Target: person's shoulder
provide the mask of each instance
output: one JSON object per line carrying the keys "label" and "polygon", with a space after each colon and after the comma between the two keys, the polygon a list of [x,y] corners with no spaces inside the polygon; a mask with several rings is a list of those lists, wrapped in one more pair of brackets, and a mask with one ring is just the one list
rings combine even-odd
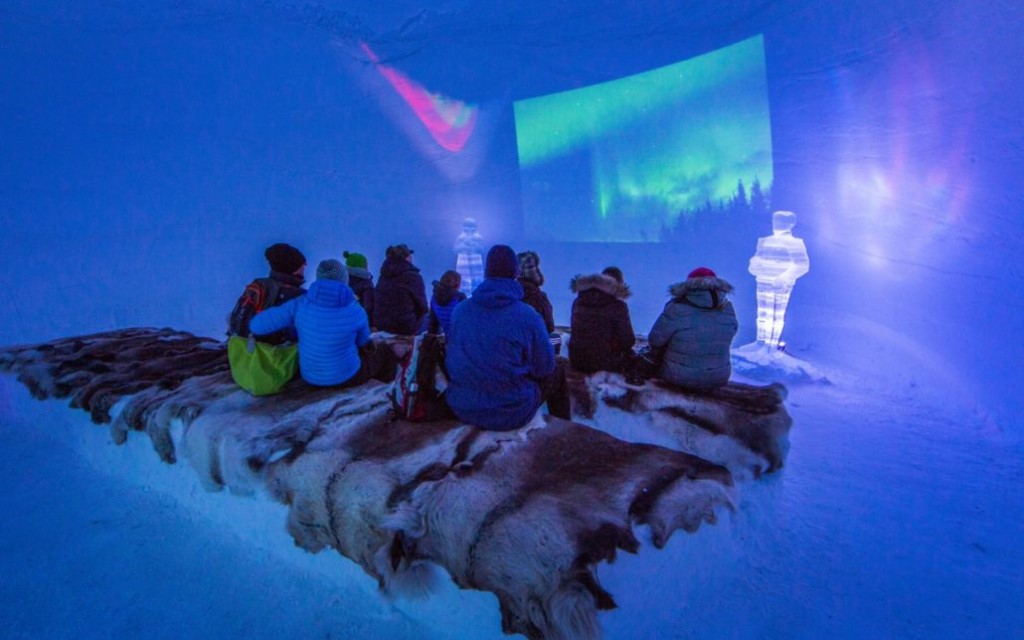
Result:
{"label": "person's shoulder", "polygon": [[423,279],[419,268],[414,265],[409,264],[408,268],[404,269],[400,275],[400,277],[411,281],[416,281],[422,283]]}
{"label": "person's shoulder", "polygon": [[625,300],[619,298],[615,298],[608,302],[606,306],[611,312],[616,313],[622,313],[629,314],[629,309],[628,305]]}
{"label": "person's shoulder", "polygon": [[673,299],[666,303],[661,315],[667,318],[674,318],[689,313],[692,308],[691,306],[682,301]]}

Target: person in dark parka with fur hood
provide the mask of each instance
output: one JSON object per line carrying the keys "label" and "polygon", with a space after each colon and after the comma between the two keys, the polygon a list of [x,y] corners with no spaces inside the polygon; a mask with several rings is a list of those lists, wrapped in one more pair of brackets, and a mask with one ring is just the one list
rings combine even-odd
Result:
{"label": "person in dark parka with fur hood", "polygon": [[575,370],[584,373],[600,371],[624,372],[630,362],[635,336],[625,299],[631,295],[629,287],[624,283],[621,271],[615,267],[609,267],[600,274],[574,276],[570,284],[570,289],[578,295],[572,304],[571,327],[571,338],[569,344],[569,360]]}
{"label": "person in dark parka with fur hood", "polygon": [[739,327],[732,304],[725,297],[734,289],[729,283],[718,277],[710,268],[700,267],[690,273],[687,280],[671,285],[669,290],[672,297],[655,323],[648,336],[649,345],[656,349],[665,348],[659,377],[666,382],[686,388],[705,389],[726,385],[731,375],[730,347]]}
{"label": "person in dark parka with fur hood", "polygon": [[379,330],[401,335],[415,335],[420,330],[424,317],[429,310],[424,282],[418,268],[412,264],[412,250],[403,244],[388,247],[385,260],[381,267],[380,274],[375,290],[373,325]]}

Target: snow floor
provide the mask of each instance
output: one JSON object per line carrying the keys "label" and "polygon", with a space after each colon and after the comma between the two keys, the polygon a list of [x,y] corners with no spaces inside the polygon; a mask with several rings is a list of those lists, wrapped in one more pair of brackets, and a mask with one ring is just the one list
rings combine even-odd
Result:
{"label": "snow floor", "polygon": [[[937,404],[918,388],[872,385],[869,378],[827,372],[829,382],[791,383],[788,405],[794,421],[787,467],[773,477],[742,485],[736,514],[691,536],[679,531],[662,552],[645,543],[637,556],[624,555],[598,572],[621,608],[600,615],[607,638],[1018,638],[1024,626],[1024,498],[1023,447],[952,402]],[[0,473],[15,480],[11,490],[0,492],[0,636],[11,638],[502,638],[496,598],[486,593],[460,591],[447,582],[426,601],[390,600],[378,594],[375,582],[333,551],[311,555],[295,547],[284,530],[285,508],[266,499],[204,493],[187,463],[161,464],[143,434],[132,434],[126,447],[112,445],[105,428],[91,425],[86,414],[54,402],[37,403],[12,377],[0,377]]]}

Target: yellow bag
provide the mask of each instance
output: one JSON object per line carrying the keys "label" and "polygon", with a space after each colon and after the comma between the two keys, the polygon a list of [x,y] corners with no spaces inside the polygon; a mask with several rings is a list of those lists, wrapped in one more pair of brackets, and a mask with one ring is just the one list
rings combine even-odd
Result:
{"label": "yellow bag", "polygon": [[241,387],[255,396],[271,395],[279,392],[296,374],[298,367],[298,345],[272,345],[232,335],[228,341],[228,358],[233,379]]}

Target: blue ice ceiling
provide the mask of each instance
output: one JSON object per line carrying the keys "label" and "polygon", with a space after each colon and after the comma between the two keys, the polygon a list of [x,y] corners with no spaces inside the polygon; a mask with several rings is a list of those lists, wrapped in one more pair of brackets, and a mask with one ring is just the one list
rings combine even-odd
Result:
{"label": "blue ice ceiling", "polygon": [[118,326],[169,324],[214,335],[241,283],[263,270],[261,248],[279,239],[297,244],[315,259],[354,249],[379,257],[388,243],[411,243],[429,281],[455,260],[451,248],[464,216],[474,215],[485,238],[540,252],[559,323],[568,323],[569,276],[618,263],[634,286],[634,323],[644,331],[664,302],[666,285],[704,263],[737,284],[736,307],[744,321],[739,343],[753,338],[754,282],[745,269],[756,238],[771,232],[770,218],[702,235],[700,226],[669,243],[526,240],[512,103],[595,85],[684,61],[755,37],[763,41],[772,161],[771,208],[796,211],[813,266],[794,291],[786,329],[791,347],[809,360],[874,367],[900,384],[916,382],[892,373],[909,367],[926,370],[938,393],[959,393],[965,405],[1006,433],[1019,425],[1020,349],[1013,346],[1024,308],[1020,177],[1024,9],[1016,2],[893,1],[849,2],[485,2],[194,3],[4,2],[0,17],[0,208],[5,224],[0,280],[12,303],[0,323],[0,343],[20,342]]}

